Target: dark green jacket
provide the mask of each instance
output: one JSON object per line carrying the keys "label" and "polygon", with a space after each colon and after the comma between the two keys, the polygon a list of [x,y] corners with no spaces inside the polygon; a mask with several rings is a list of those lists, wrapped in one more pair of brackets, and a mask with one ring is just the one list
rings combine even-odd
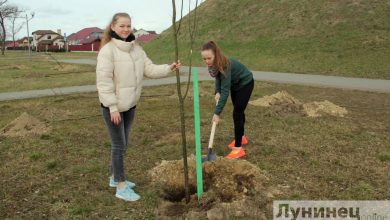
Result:
{"label": "dark green jacket", "polygon": [[230,62],[230,67],[227,67],[224,74],[218,73],[215,80],[215,92],[221,95],[218,103],[215,109],[215,114],[220,115],[226,103],[229,96],[231,90],[237,91],[249,83],[253,80],[253,76],[251,71],[249,70],[242,64],[237,60],[233,58],[229,58]]}

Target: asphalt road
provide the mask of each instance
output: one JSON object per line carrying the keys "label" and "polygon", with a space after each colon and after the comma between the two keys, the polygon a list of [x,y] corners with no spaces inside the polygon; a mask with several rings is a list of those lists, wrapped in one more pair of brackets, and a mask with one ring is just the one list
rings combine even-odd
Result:
{"label": "asphalt road", "polygon": [[[304,74],[288,73],[272,72],[258,71],[252,71],[256,81],[262,81],[291,84],[304,85],[352,90],[370,91],[373,92],[390,93],[390,80],[371,79],[344,77]],[[55,88],[39,90],[31,90],[25,91],[0,93],[0,101],[51,96],[69,94],[75,93],[92,92],[96,91],[96,85],[87,85],[83,86],[79,86]],[[144,86],[153,86],[175,84],[176,82],[176,77],[166,77],[168,78],[156,79],[144,79]],[[60,62],[67,63],[96,65],[96,60],[90,59],[70,59],[68,60],[60,60]],[[197,67],[198,69],[200,81],[213,80],[207,73],[207,68],[201,67]],[[181,82],[184,82],[188,80],[188,67],[184,66],[180,70],[184,73],[181,77]]]}

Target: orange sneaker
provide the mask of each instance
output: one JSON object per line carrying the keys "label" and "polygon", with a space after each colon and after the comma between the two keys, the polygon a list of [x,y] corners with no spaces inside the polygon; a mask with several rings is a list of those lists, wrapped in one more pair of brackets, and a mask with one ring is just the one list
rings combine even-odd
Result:
{"label": "orange sneaker", "polygon": [[226,156],[226,158],[231,159],[235,159],[245,156],[245,152],[243,147],[242,147],[238,149],[233,148],[231,152]]}
{"label": "orange sneaker", "polygon": [[[242,145],[247,145],[248,144],[248,140],[247,140],[246,136],[242,136]],[[230,148],[236,147],[235,146],[235,140],[234,140],[227,146]]]}

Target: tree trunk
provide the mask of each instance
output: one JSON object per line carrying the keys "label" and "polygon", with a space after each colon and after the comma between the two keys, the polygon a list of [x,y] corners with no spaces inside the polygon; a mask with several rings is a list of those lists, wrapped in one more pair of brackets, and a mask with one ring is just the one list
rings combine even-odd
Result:
{"label": "tree trunk", "polygon": [[[176,71],[177,89],[179,101],[180,109],[181,134],[182,138],[182,154],[183,158],[184,176],[184,180],[185,194],[187,204],[190,200],[189,189],[188,164],[187,159],[186,138],[185,118],[184,105],[184,101],[181,90],[180,73],[178,69]],[[173,23],[173,32],[175,51],[175,60],[178,61],[179,59],[179,53],[178,46],[177,33],[178,31],[176,27],[176,9],[175,0],[172,0],[173,12],[172,25]]]}
{"label": "tree trunk", "polygon": [[5,26],[3,20],[3,18],[0,19],[2,19],[1,24],[3,33],[2,34],[1,48],[2,54],[3,56],[5,52],[5,45],[6,33]]}
{"label": "tree trunk", "polygon": [[12,18],[12,33],[13,47],[13,51],[15,48],[15,42],[16,44],[15,39],[16,32],[15,29],[15,22],[17,14],[14,15],[16,16]]}

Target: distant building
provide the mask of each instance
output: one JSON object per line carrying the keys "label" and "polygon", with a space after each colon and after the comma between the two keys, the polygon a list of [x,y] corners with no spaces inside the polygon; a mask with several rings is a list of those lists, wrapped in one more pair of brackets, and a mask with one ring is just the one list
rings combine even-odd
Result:
{"label": "distant building", "polygon": [[65,41],[64,43],[64,38],[61,34],[61,30],[59,29],[55,32],[51,30],[38,30],[33,32],[33,47],[37,49],[37,51],[47,50],[49,48],[59,48],[57,49],[64,48]]}
{"label": "distant building", "polygon": [[100,40],[103,34],[103,30],[99,28],[95,27],[88,27],[90,28],[85,28],[79,31],[68,36],[67,41],[68,45],[81,45],[93,42],[97,40],[101,41]]}
{"label": "distant building", "polygon": [[137,38],[138,42],[142,43],[147,42],[151,40],[152,40],[158,36],[157,34],[150,34],[146,35],[142,35]]}
{"label": "distant building", "polygon": [[97,51],[99,50],[100,42],[104,32],[102,29],[95,27],[88,27],[90,28],[85,28],[81,30],[76,33],[71,34],[67,39],[68,49],[71,51]]}
{"label": "distant building", "polygon": [[[20,47],[28,47],[28,37],[25,37],[19,40],[18,41]],[[33,37],[30,37],[30,46],[31,46],[33,41]]]}
{"label": "distant building", "polygon": [[139,30],[134,29],[134,34],[137,40],[142,43],[145,42],[149,41],[153,39],[159,35],[154,31],[147,31],[143,29],[139,29]]}
{"label": "distant building", "polygon": [[7,49],[11,49],[15,47],[19,47],[19,45],[20,47],[19,42],[15,41],[16,42],[11,41],[7,41],[6,43],[6,47]]}
{"label": "distant building", "polygon": [[[11,41],[7,41],[6,44],[6,48],[9,49],[16,50],[20,50],[27,49],[28,47],[28,42],[27,37],[25,37],[20,39],[15,41],[16,42]],[[31,36],[30,39],[30,46],[31,46],[33,38]]]}

